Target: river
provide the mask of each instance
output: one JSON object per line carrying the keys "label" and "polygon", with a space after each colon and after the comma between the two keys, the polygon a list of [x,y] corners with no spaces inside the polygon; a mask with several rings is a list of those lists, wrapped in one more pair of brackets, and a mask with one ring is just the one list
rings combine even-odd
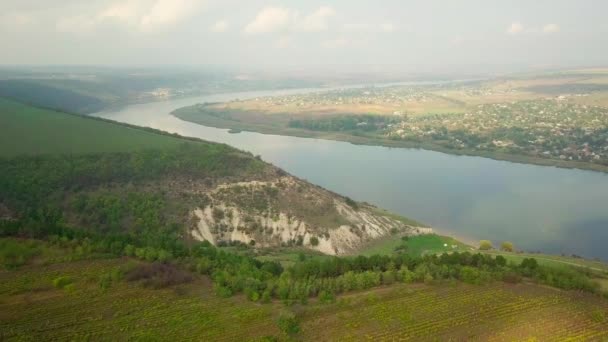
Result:
{"label": "river", "polygon": [[502,241],[512,241],[518,249],[556,254],[575,254],[608,261],[608,174],[589,171],[520,164],[477,157],[451,155],[427,150],[355,145],[343,142],[244,132],[230,135],[226,130],[207,127],[183,121],[170,115],[171,111],[191,104],[311,91],[315,89],[250,92],[212,95],[133,105],[117,110],[97,113],[100,117],[228,144],[251,152],[299,177],[360,201],[366,201],[433,226],[438,231],[467,241],[492,240],[497,245]]}

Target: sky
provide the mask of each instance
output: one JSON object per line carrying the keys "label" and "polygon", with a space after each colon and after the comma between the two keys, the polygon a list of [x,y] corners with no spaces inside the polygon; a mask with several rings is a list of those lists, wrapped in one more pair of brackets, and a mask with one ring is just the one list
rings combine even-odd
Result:
{"label": "sky", "polygon": [[0,64],[170,65],[217,66],[266,69],[299,69],[314,68],[332,70],[459,70],[515,68],[543,68],[581,66],[603,66],[608,64],[608,0],[462,0],[458,1],[436,0],[324,0],[267,1],[263,0],[63,0],[0,0]]}

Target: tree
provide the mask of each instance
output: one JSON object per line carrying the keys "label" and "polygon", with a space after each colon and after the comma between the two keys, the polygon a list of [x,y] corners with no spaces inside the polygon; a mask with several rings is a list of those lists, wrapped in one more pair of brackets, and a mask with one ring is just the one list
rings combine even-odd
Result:
{"label": "tree", "polygon": [[513,252],[514,251],[514,247],[512,242],[507,241],[503,241],[505,242],[502,242],[500,249],[503,251],[509,252]]}
{"label": "tree", "polygon": [[537,268],[538,268],[538,263],[536,259],[532,258],[524,258],[521,263],[520,266],[523,268],[527,269],[534,270]]}
{"label": "tree", "polygon": [[487,240],[481,240],[479,244],[479,249],[482,250],[489,250],[493,249],[493,246],[491,241]]}

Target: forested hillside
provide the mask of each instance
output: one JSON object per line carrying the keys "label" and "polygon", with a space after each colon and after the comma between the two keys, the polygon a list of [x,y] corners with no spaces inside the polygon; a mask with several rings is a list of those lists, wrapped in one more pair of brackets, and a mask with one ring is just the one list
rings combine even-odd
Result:
{"label": "forested hillside", "polygon": [[2,143],[0,166],[0,200],[5,216],[12,217],[23,223],[22,232],[28,236],[39,236],[52,227],[64,225],[110,236],[114,235],[125,244],[134,239],[159,248],[193,239],[207,240],[214,244],[227,244],[239,242],[266,247],[286,245],[303,246],[332,254],[338,254],[353,250],[374,238],[396,233],[417,233],[411,226],[416,223],[381,215],[370,206],[357,203],[295,178],[249,154],[225,145],[184,138],[156,131],[126,126],[111,122],[34,108],[3,99],[0,103],[2,127],[6,130],[0,139]]}

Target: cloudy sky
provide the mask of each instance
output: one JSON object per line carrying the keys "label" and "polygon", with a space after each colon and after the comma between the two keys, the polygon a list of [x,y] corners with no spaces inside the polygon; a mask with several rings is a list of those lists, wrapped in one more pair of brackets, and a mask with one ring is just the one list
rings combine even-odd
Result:
{"label": "cloudy sky", "polygon": [[183,65],[207,65],[270,68],[310,67],[363,68],[379,67],[418,70],[460,68],[588,66],[608,65],[608,0],[463,0],[459,1],[427,0],[423,1],[407,0],[301,0],[295,1],[237,0],[0,0],[0,64]]}

